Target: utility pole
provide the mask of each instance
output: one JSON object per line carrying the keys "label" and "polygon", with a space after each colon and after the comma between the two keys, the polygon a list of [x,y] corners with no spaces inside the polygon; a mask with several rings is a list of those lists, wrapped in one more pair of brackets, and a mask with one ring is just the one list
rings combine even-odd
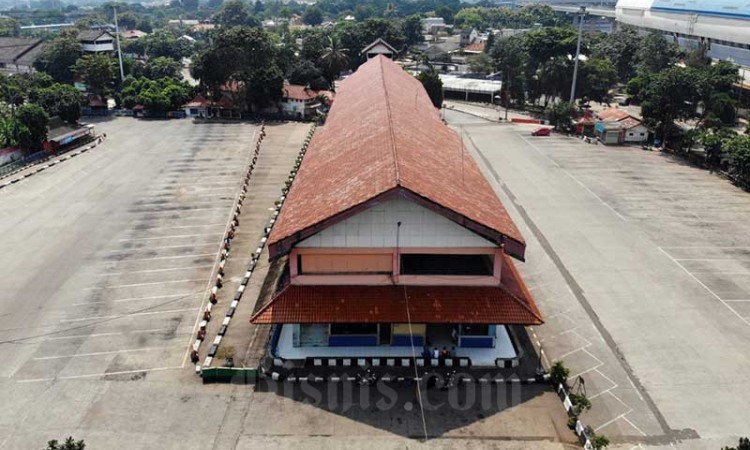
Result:
{"label": "utility pole", "polygon": [[580,53],[582,37],[583,21],[586,14],[586,7],[581,5],[579,12],[579,24],[577,42],[577,47],[574,62],[574,70],[572,83],[571,87],[570,102],[574,104],[575,98],[576,87],[577,79]]}
{"label": "utility pole", "polygon": [[117,15],[116,6],[113,5],[114,18],[115,24],[115,33],[119,65],[120,74],[122,83],[124,80],[124,74],[122,54],[120,44],[120,40],[118,20]]}

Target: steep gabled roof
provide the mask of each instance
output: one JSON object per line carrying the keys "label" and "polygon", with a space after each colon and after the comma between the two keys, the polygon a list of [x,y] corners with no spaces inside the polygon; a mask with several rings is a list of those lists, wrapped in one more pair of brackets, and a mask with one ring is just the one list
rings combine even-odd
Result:
{"label": "steep gabled roof", "polygon": [[441,214],[499,245],[505,243],[506,252],[522,259],[525,243],[518,229],[458,135],[444,124],[420,82],[385,56],[377,56],[361,66],[358,71],[342,83],[326,123],[314,136],[269,240],[271,258],[287,253],[295,243],[372,204],[394,195],[408,198]]}
{"label": "steep gabled roof", "polygon": [[382,45],[389,49],[393,54],[395,54],[399,52],[392,46],[384,40],[381,38],[377,38],[377,39],[365,47],[360,53],[360,55],[362,55],[367,54],[370,50],[378,45]]}

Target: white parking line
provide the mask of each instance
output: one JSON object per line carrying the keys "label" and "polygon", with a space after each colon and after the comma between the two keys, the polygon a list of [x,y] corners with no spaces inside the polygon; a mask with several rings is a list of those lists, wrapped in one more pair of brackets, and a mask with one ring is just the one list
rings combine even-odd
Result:
{"label": "white parking line", "polygon": [[196,269],[200,268],[213,267],[213,265],[202,265],[198,266],[193,266],[172,268],[156,269],[147,269],[135,271],[128,271],[105,273],[100,273],[94,276],[103,276],[120,275],[127,274],[148,273],[161,272],[181,270],[185,270]]}
{"label": "white parking line", "polygon": [[192,311],[202,309],[199,307],[197,308],[191,308],[172,310],[146,312],[127,314],[107,316],[94,316],[85,318],[67,319],[61,319],[60,322],[76,322],[93,320],[112,319],[141,316],[163,314],[167,314],[181,312]]}
{"label": "white parking line", "polygon": [[115,332],[113,333],[101,333],[85,335],[79,335],[65,336],[49,338],[46,340],[51,341],[73,339],[82,338],[103,337],[120,335],[123,333]]}
{"label": "white parking line", "polygon": [[119,375],[137,373],[172,370],[182,369],[182,366],[176,366],[174,367],[148,368],[102,373],[88,374],[47,378],[28,379],[22,380],[17,380],[17,383],[24,383],[45,382],[59,380],[67,380],[87,378]]}
{"label": "white parking line", "polygon": [[213,224],[189,225],[172,226],[160,227],[153,227],[138,229],[132,229],[124,230],[129,232],[138,231],[147,231],[156,230],[171,229],[194,228],[206,227],[217,226],[224,226],[227,224],[218,223]]}
{"label": "white parking line", "polygon": [[198,234],[191,234],[175,235],[155,236],[149,237],[131,238],[127,238],[119,239],[120,242],[141,241],[151,240],[166,239],[170,239],[190,237],[207,236],[213,236],[224,233],[215,233],[211,234],[203,233]]}
{"label": "white parking line", "polygon": [[670,259],[692,278],[708,292],[719,301],[746,325],[750,326],[750,321],[746,318],[743,317],[735,310],[724,300],[714,292],[706,285],[692,273],[688,270],[679,262],[663,249],[661,247],[657,247],[660,251]]}
{"label": "white parking line", "polygon": [[213,243],[189,244],[166,246],[155,247],[147,246],[136,247],[129,249],[116,250],[109,252],[109,254],[126,253],[135,250],[155,250],[175,248],[183,248],[197,246],[215,246],[216,244],[215,242]]}
{"label": "white parking line", "polygon": [[83,289],[85,290],[110,289],[115,289],[127,287],[135,287],[155,285],[181,283],[199,281],[203,281],[203,277],[199,279],[188,279],[178,280],[164,281],[143,283],[129,284],[115,285],[111,286],[95,287],[89,287]]}
{"label": "white parking line", "polygon": [[160,210],[132,210],[127,212],[135,214],[147,214],[170,213],[175,213],[199,211],[216,210],[225,210],[232,205],[226,205],[224,206],[216,207],[198,208],[182,209]]}
{"label": "white parking line", "polygon": [[94,304],[110,303],[119,303],[137,301],[141,301],[157,299],[170,298],[181,297],[185,296],[198,295],[192,291],[188,293],[155,296],[143,297],[137,297],[120,299],[108,301],[88,302],[73,303],[71,306],[82,306]]}
{"label": "white parking line", "polygon": [[110,351],[87,353],[78,354],[60,355],[41,357],[36,357],[31,359],[38,361],[60,359],[83,357],[100,356],[105,355],[127,353],[145,351],[160,350],[168,347],[143,347],[145,348],[131,349],[127,349]]}
{"label": "white parking line", "polygon": [[161,256],[145,258],[126,259],[122,260],[128,262],[144,261],[157,260],[168,259],[191,258],[196,258],[200,257],[213,256],[215,253],[205,253],[201,254],[180,255],[174,256]]}

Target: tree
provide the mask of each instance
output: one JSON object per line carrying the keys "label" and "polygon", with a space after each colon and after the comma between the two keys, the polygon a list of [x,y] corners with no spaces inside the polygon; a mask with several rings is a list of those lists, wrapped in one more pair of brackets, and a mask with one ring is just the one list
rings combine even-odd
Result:
{"label": "tree", "polygon": [[52,76],[54,80],[60,83],[72,83],[74,74],[71,68],[82,55],[82,51],[80,43],[74,38],[60,37],[46,45],[33,64],[35,69],[48,74]]}
{"label": "tree", "polygon": [[647,125],[657,130],[657,136],[664,138],[669,137],[674,120],[690,118],[695,112],[699,97],[698,92],[696,69],[676,67],[670,67],[655,77],[643,91],[642,114]]}
{"label": "tree", "polygon": [[186,40],[180,39],[172,32],[165,30],[158,30],[157,32],[139,39],[144,41],[144,49],[149,58],[167,57],[179,61],[190,55],[192,51],[190,42]]}
{"label": "tree", "polygon": [[484,75],[488,75],[494,71],[494,62],[490,56],[485,53],[478,53],[480,54],[472,55],[468,56],[467,61],[469,67],[472,72]]}
{"label": "tree", "polygon": [[112,57],[105,54],[92,54],[84,56],[77,61],[73,67],[74,72],[83,79],[87,86],[89,91],[96,94],[105,95],[111,88],[114,82],[115,76],[115,61]]}
{"label": "tree", "polygon": [[182,79],[181,69],[182,71],[182,64],[168,57],[158,57],[156,58],[149,59],[144,68],[144,76],[153,80],[164,78]]}
{"label": "tree", "polygon": [[34,104],[28,103],[21,106],[16,109],[17,133],[18,131],[17,139],[19,147],[23,150],[30,153],[41,149],[42,143],[47,139],[47,129],[49,121],[49,117],[41,107]]}
{"label": "tree", "polygon": [[288,81],[292,84],[307,86],[315,90],[319,90],[328,89],[328,84],[323,75],[323,71],[310,61],[306,60],[301,60],[291,71],[287,77]]}
{"label": "tree", "polygon": [[406,38],[400,28],[395,25],[392,21],[381,19],[368,19],[363,22],[353,23],[344,23],[338,26],[336,32],[341,46],[349,49],[350,61],[350,68],[355,69],[364,61],[364,57],[358,54],[360,51],[378,38],[382,38],[397,50],[402,49],[406,42]]}
{"label": "tree", "polygon": [[283,94],[283,74],[278,65],[278,51],[271,36],[267,31],[258,28],[236,27],[229,29],[222,29],[214,37],[213,45],[198,56],[191,70],[194,77],[200,80],[201,88],[216,98],[220,95],[220,86],[227,84],[239,86],[239,93],[248,106],[266,106],[280,100]]}
{"label": "tree", "polygon": [[495,40],[494,32],[490,31],[488,34],[487,40],[485,42],[484,53],[490,53],[493,46],[494,46]]}
{"label": "tree", "polygon": [[728,153],[730,161],[730,172],[741,185],[750,186],[750,136],[746,135],[740,135],[726,141],[723,146],[724,151]]}
{"label": "tree", "polygon": [[601,59],[590,59],[583,64],[581,78],[582,83],[578,88],[576,92],[580,98],[586,97],[592,100],[600,102],[604,101],[608,96],[609,90],[614,86],[617,81],[618,75],[615,67],[609,60]]}
{"label": "tree", "polygon": [[656,32],[652,32],[643,39],[637,57],[638,63],[637,68],[639,72],[645,72],[658,73],[677,63],[680,52],[678,46],[674,43],[667,41],[663,34]]}
{"label": "tree", "polygon": [[418,44],[423,40],[421,20],[421,15],[410,15],[401,21],[401,28],[406,40],[406,44],[410,46]]}
{"label": "tree", "polygon": [[496,41],[490,50],[490,56],[493,58],[495,66],[502,75],[503,85],[501,94],[507,103],[512,98],[518,101],[525,101],[524,87],[525,81],[523,76],[525,67],[527,60],[527,54],[524,47],[523,39],[517,36],[513,36]]}
{"label": "tree", "polygon": [[745,437],[743,437],[739,439],[739,443],[737,447],[723,447],[722,450],[750,450],[750,439]]}
{"label": "tree", "polygon": [[302,36],[302,43],[299,55],[301,59],[305,59],[311,61],[319,61],[326,49],[330,44],[332,37],[329,32],[321,28],[315,28],[306,30]]}
{"label": "tree", "polygon": [[573,126],[572,120],[576,112],[575,104],[565,101],[554,103],[547,111],[550,124],[554,126],[555,130],[562,131],[571,131]]}
{"label": "tree", "polygon": [[437,108],[441,108],[443,103],[443,85],[438,73],[434,68],[430,67],[429,70],[421,72],[417,77],[422,84],[434,106]]}
{"label": "tree", "polygon": [[214,21],[221,26],[227,28],[246,25],[251,26],[255,26],[259,25],[256,19],[253,18],[245,4],[240,0],[226,0],[223,4],[221,9],[214,18]]}
{"label": "tree", "polygon": [[445,23],[450,24],[454,22],[454,11],[448,6],[444,4],[439,4],[435,9],[434,13],[436,17],[440,17],[444,19]]}
{"label": "tree", "polygon": [[620,81],[625,82],[633,78],[636,74],[636,67],[637,57],[642,39],[635,28],[625,26],[614,33],[602,35],[601,39],[593,44],[591,56],[593,58],[609,60],[615,67]]}
{"label": "tree", "polygon": [[47,447],[43,450],[84,450],[86,446],[83,440],[75,441],[72,437],[68,437],[61,445],[57,440],[48,441]]}
{"label": "tree", "polygon": [[84,97],[76,88],[70,85],[60,84],[53,84],[52,86],[38,90],[35,94],[37,98],[35,102],[52,116],[57,116],[66,122],[73,124],[77,122],[80,117],[80,109],[84,104]]}
{"label": "tree", "polygon": [[304,23],[309,25],[314,26],[320,25],[323,21],[323,12],[319,7],[315,5],[311,5],[306,8],[303,14],[302,19]]}
{"label": "tree", "polygon": [[346,68],[349,63],[349,59],[347,55],[348,49],[341,47],[338,39],[334,39],[333,37],[328,37],[328,46],[327,46],[319,59],[323,68],[327,79],[332,89],[334,86],[334,80],[342,70]]}
{"label": "tree", "polygon": [[20,34],[20,25],[15,19],[8,17],[0,18],[0,37],[18,37]]}

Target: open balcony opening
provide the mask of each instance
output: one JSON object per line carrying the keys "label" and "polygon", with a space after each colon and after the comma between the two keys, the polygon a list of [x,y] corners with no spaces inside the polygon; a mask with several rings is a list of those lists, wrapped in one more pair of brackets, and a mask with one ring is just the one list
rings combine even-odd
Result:
{"label": "open balcony opening", "polygon": [[469,255],[447,254],[402,254],[400,258],[402,275],[433,275],[476,276],[493,276],[493,260],[492,255],[483,254]]}

